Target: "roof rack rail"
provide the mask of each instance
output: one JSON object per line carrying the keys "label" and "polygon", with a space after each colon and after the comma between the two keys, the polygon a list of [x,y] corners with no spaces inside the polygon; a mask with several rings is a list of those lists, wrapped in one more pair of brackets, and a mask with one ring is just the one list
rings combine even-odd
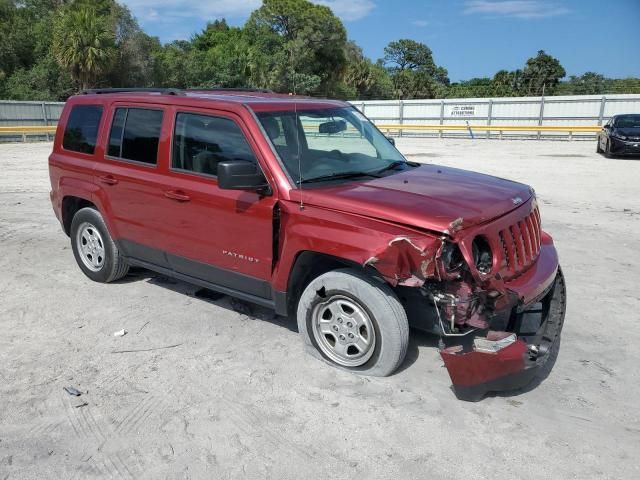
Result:
{"label": "roof rack rail", "polygon": [[82,91],[82,94],[102,94],[125,93],[131,92],[134,93],[138,92],[141,93],[157,93],[171,95],[184,95],[183,91],[179,89],[173,88],[99,88],[95,89],[89,89]]}
{"label": "roof rack rail", "polygon": [[258,93],[275,93],[272,89],[256,88],[234,87],[221,87],[215,88],[190,88],[185,91],[198,91],[202,92],[213,91],[239,92],[245,92],[249,93],[253,92]]}

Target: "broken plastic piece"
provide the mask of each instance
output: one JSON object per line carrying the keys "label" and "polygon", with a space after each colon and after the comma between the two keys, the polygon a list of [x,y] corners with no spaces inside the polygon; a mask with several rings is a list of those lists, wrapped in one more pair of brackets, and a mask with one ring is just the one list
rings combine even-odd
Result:
{"label": "broken plastic piece", "polygon": [[82,391],[81,393],[79,390],[72,386],[66,386],[62,388],[70,395],[74,396],[78,396],[82,395]]}
{"label": "broken plastic piece", "polygon": [[461,352],[454,347],[441,350],[440,354],[449,373],[456,395],[460,399],[472,401],[480,400],[487,392],[491,391],[515,388],[530,382],[529,374],[534,375],[535,369],[525,369],[524,357],[529,347],[524,341],[518,339],[512,343],[496,352],[489,353],[484,351]]}
{"label": "broken plastic piece", "polygon": [[516,333],[512,333],[506,335],[501,338],[495,339],[491,339],[488,334],[487,338],[483,337],[478,337],[474,338],[474,349],[477,351],[492,353],[499,351],[513,343],[517,340]]}
{"label": "broken plastic piece", "polygon": [[116,332],[114,332],[113,336],[116,337],[122,337],[127,334],[127,331],[124,329],[121,330]]}

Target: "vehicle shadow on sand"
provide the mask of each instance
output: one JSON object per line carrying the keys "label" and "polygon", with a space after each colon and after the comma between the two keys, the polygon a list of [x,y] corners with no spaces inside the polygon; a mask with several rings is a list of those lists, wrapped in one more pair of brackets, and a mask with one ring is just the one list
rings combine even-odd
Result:
{"label": "vehicle shadow on sand", "polygon": [[[264,307],[216,292],[139,267],[132,267],[128,275],[117,283],[132,283],[142,281],[177,292],[196,300],[202,301],[247,317],[248,319],[266,321],[298,334],[297,320],[294,315],[285,316],[276,315],[274,311]],[[396,374],[405,370],[415,363],[419,356],[420,347],[438,348],[438,337],[415,329],[411,329],[409,344],[405,359],[396,372]]]}
{"label": "vehicle shadow on sand", "polygon": [[145,281],[150,284],[162,287],[189,297],[196,301],[202,301],[244,316],[248,319],[266,321],[296,333],[298,332],[297,324],[295,318],[276,315],[273,310],[220,293],[207,289],[142,268],[132,267],[128,275],[117,283],[131,283],[141,281]]}
{"label": "vehicle shadow on sand", "polygon": [[[136,267],[131,269],[129,274],[117,283],[130,283],[142,281],[185,295],[195,300],[199,300],[236,313],[242,315],[251,320],[266,321],[295,333],[299,333],[295,315],[283,316],[278,315],[271,309],[222,294],[148,270]],[[404,361],[392,376],[396,375],[411,367],[418,360],[421,348],[426,347],[437,351],[439,343],[439,337],[435,335],[411,328],[409,343],[406,356]],[[522,388],[513,390],[489,393],[486,397],[509,397],[521,395],[536,388],[548,377],[556,362],[558,356],[560,341],[558,341],[550,353],[550,357],[534,378],[531,383]]]}

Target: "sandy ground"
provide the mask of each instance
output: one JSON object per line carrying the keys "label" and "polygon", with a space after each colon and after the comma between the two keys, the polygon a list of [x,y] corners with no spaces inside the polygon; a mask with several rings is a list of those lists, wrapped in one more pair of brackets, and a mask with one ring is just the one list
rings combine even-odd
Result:
{"label": "sandy ground", "polygon": [[[399,148],[412,159],[478,170],[532,184],[539,194],[544,227],[555,237],[567,279],[569,304],[560,355],[550,376],[534,390],[493,397],[474,404],[456,401],[432,337],[413,332],[407,360],[397,375],[387,378],[364,378],[332,369],[304,353],[293,319],[280,318],[262,309],[223,299],[214,302],[193,297],[197,288],[140,270],[118,284],[104,285],[91,282],[76,267],[69,244],[50,208],[46,158],[52,144],[0,144],[0,478],[224,478],[273,479],[301,478],[640,479],[640,417],[637,404],[640,397],[640,329],[638,325],[640,270],[640,159],[609,160],[595,154],[594,142],[559,142],[414,139],[398,139]],[[62,390],[70,384],[87,393],[76,399]],[[120,351],[178,345],[172,348],[136,353],[114,353]],[[112,334],[124,327],[130,333],[119,339]]]}

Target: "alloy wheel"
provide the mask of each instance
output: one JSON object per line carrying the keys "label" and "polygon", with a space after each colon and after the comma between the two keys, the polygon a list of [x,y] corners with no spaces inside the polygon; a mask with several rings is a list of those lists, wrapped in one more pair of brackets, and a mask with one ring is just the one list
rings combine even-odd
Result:
{"label": "alloy wheel", "polygon": [[80,258],[85,266],[90,270],[94,272],[100,271],[104,265],[105,259],[105,248],[103,239],[97,228],[91,223],[85,222],[80,225],[77,231],[76,240],[77,248]]}
{"label": "alloy wheel", "polygon": [[312,328],[314,337],[321,351],[330,359],[340,365],[347,367],[356,367],[365,364],[371,357],[375,349],[376,335],[373,323],[369,315],[364,308],[351,298],[341,295],[335,295],[316,305],[312,313]]}

